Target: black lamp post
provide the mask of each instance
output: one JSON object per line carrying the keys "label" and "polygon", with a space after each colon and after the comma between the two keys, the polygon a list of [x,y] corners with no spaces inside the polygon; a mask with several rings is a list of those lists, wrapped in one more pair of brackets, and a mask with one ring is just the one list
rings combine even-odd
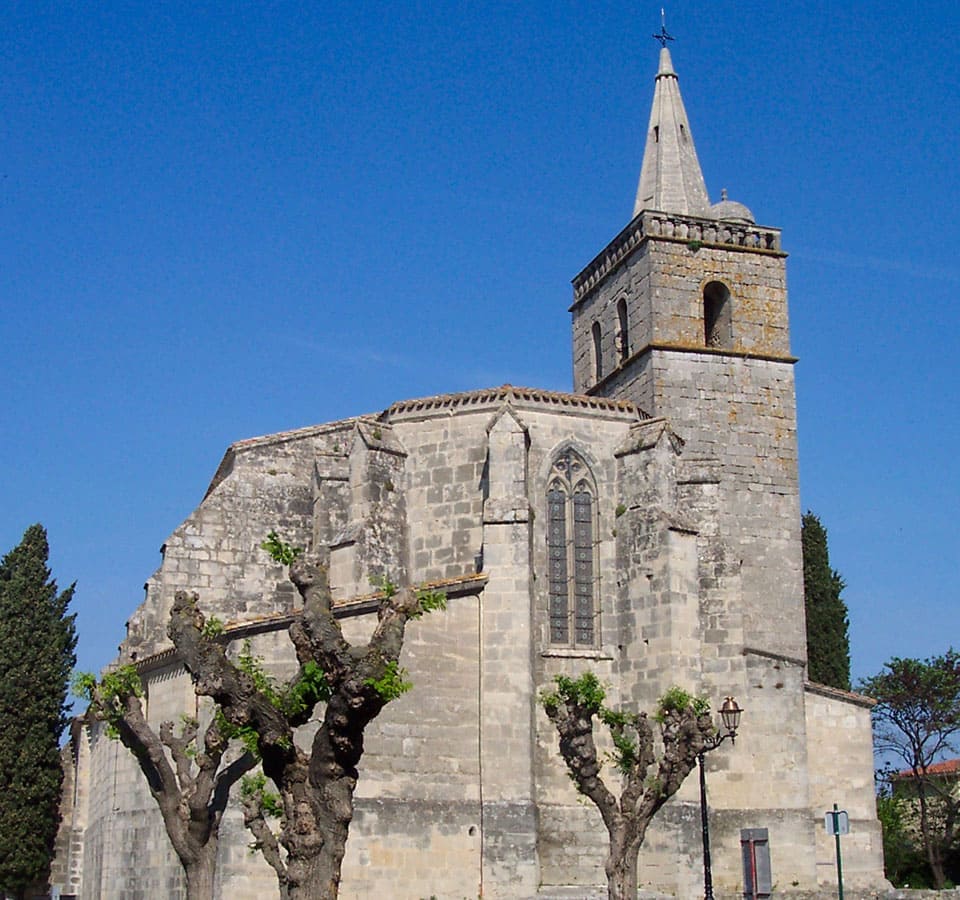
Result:
{"label": "black lamp post", "polygon": [[704,873],[704,900],[714,900],[711,865],[707,800],[706,795],[705,766],[705,753],[718,747],[728,738],[734,743],[741,716],[743,711],[732,697],[726,697],[720,709],[722,726],[704,746],[698,756]]}

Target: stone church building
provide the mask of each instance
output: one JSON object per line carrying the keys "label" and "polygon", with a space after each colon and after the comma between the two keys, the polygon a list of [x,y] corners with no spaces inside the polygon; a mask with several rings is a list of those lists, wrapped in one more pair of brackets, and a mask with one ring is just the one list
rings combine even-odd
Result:
{"label": "stone church building", "polygon": [[[167,540],[144,602],[131,617],[119,660],[137,663],[153,724],[198,710],[191,684],[165,636],[175,590],[197,590],[203,610],[224,620],[236,648],[245,638],[280,676],[293,672],[293,656],[286,632],[298,594],[259,545],[270,530],[329,559],[331,578],[347,638],[361,640],[372,619],[369,577],[388,573],[394,582],[443,584],[449,609],[410,624],[402,661],[415,685],[370,727],[343,874],[342,897],[475,898],[587,897],[604,890],[605,831],[596,810],[578,797],[559,757],[556,734],[536,698],[556,674],[592,670],[609,686],[610,703],[648,711],[672,684],[709,697],[715,710],[730,695],[745,709],[739,736],[707,756],[714,883],[718,898],[744,895],[743,841],[753,836],[778,896],[830,896],[837,884],[833,838],[824,834],[823,813],[837,803],[850,814],[851,832],[843,841],[845,883],[855,890],[883,885],[881,835],[875,812],[869,700],[807,681],[794,383],[783,250],[779,229],[757,225],[747,206],[708,197],[669,51],[661,54],[633,218],[572,281],[573,393],[509,386],[402,401],[379,413],[238,442],[228,448],[200,505]],[[96,726],[74,732],[61,889],[88,899],[177,897],[181,874],[134,758]],[[702,855],[696,774],[655,820],[639,856],[643,896],[702,897]],[[274,872],[250,850],[239,812],[232,808],[224,821],[218,896],[246,900],[276,895]]]}

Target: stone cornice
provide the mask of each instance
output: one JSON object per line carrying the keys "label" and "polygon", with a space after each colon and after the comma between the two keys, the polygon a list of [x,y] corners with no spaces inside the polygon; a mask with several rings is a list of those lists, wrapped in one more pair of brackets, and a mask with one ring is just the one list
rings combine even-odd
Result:
{"label": "stone cornice", "polygon": [[[650,342],[632,354],[598,382],[587,389],[586,394],[592,396],[623,373],[632,363],[651,351],[668,351],[716,356],[730,356],[742,359],[795,364],[799,358],[787,355],[761,353],[754,351],[746,351],[729,348],[718,348],[692,344],[661,342]],[[643,413],[643,418],[647,418],[649,414]]]}
{"label": "stone cornice", "polygon": [[798,667],[806,667],[807,661],[802,658],[787,655],[754,647],[744,646],[741,653],[745,656],[756,656],[782,662],[785,662]]}
{"label": "stone cornice", "polygon": [[[224,630],[218,639],[226,644],[238,639],[288,628],[298,613],[294,610],[224,624]],[[429,582],[418,586],[423,589],[444,591],[448,599],[480,594],[490,578],[486,573],[478,573]],[[342,600],[334,600],[334,616],[339,619],[376,612],[382,598],[382,592],[374,592]],[[174,646],[169,646],[133,663],[139,673],[146,673],[181,662]]]}
{"label": "stone cornice", "polygon": [[762,226],[652,211],[642,211],[573,279],[574,299],[571,311],[595,289],[624,259],[644,242],[651,239],[685,244],[696,250],[702,247],[764,254],[783,258],[787,255],[781,249],[779,229]]}
{"label": "stone cornice", "polygon": [[639,350],[634,356],[639,356],[647,352],[657,350],[699,354],[717,356],[731,356],[743,359],[750,359],[795,364],[799,359],[789,355],[773,353],[768,353],[702,345],[673,342],[651,342]]}

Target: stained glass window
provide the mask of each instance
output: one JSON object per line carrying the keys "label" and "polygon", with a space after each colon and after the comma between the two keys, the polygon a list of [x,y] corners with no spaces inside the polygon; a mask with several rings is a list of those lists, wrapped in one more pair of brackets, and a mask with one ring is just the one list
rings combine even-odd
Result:
{"label": "stained glass window", "polygon": [[548,553],[549,627],[551,644],[573,646],[595,646],[597,641],[597,578],[595,532],[595,486],[583,458],[569,448],[557,458],[552,469],[547,494],[548,515],[547,532]]}

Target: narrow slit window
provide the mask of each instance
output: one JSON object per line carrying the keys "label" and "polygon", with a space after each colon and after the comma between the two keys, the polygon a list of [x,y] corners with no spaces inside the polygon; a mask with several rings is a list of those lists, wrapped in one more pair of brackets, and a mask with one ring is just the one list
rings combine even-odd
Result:
{"label": "narrow slit window", "polygon": [[592,328],[593,355],[595,380],[598,381],[603,377],[603,372],[601,342],[601,328],[599,323],[594,323]]}
{"label": "narrow slit window", "polygon": [[623,362],[629,357],[630,353],[627,306],[625,299],[621,298],[618,302],[617,306],[618,316],[618,332],[617,339],[620,361]]}

